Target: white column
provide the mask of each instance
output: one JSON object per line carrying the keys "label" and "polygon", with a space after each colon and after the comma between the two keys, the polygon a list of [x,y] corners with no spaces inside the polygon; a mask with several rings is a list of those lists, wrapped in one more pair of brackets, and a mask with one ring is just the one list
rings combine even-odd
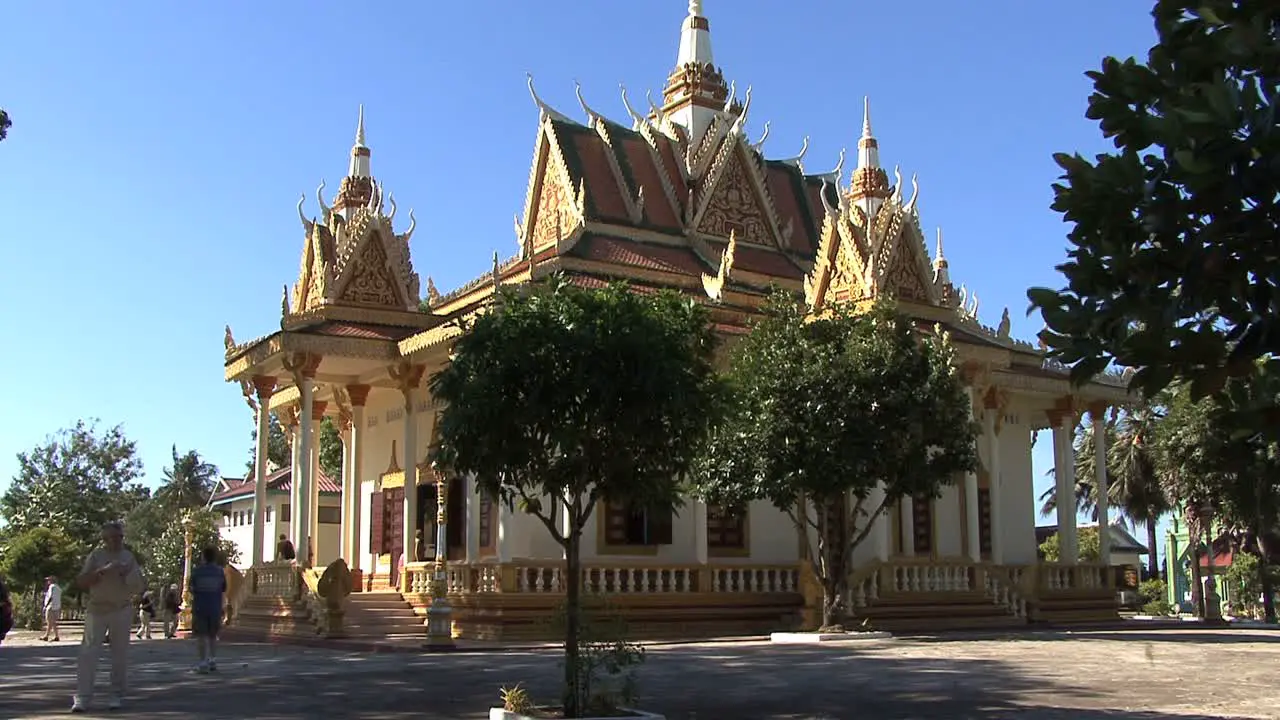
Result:
{"label": "white column", "polygon": [[466,541],[466,562],[471,563],[479,562],[480,557],[480,549],[481,499],[474,475],[469,475],[460,481],[461,491],[465,493],[466,520],[464,525]]}
{"label": "white column", "polygon": [[1107,472],[1107,460],[1105,406],[1096,406],[1090,410],[1093,424],[1096,500],[1096,506],[1098,519],[1099,559],[1104,566],[1109,566],[1111,561],[1111,546],[1109,512],[1109,480]]}
{"label": "white column", "polygon": [[1074,472],[1074,459],[1072,447],[1073,424],[1074,418],[1071,413],[1062,413],[1053,418],[1054,461],[1056,486],[1056,513],[1058,528],[1060,555],[1060,562],[1075,565],[1078,561],[1078,544],[1077,535]]}
{"label": "white column", "polygon": [[496,558],[499,563],[509,562],[512,558],[512,549],[515,545],[514,541],[516,533],[515,523],[516,517],[511,510],[507,508],[506,504],[495,500],[496,512],[496,525],[494,529],[496,536]]}
{"label": "white column", "polygon": [[311,455],[307,487],[308,521],[307,529],[308,541],[308,566],[313,566],[319,563],[319,547],[318,518],[320,477],[322,473],[319,461],[319,448],[320,426],[327,403],[313,401],[310,449]]}
{"label": "white column", "polygon": [[261,565],[266,559],[264,555],[266,524],[265,518],[266,498],[266,482],[268,463],[270,424],[270,414],[269,403],[275,387],[275,378],[268,376],[255,376],[253,380],[258,404],[257,415],[257,431],[254,472],[255,479],[253,509],[252,542],[250,561],[251,566]]}
{"label": "white column", "polygon": [[[402,528],[404,551],[407,563],[416,561],[416,535],[419,527],[417,521],[418,508],[417,477],[417,431],[414,410],[417,382],[402,387],[404,406],[403,462],[404,472],[404,508]],[[393,573],[398,563],[398,558],[392,558]]]}
{"label": "white column", "polygon": [[[891,542],[889,508],[886,511],[875,516],[872,520],[874,524],[868,538],[871,542],[877,560],[888,561]],[[879,483],[871,491],[868,496],[865,507],[867,513],[873,512],[879,508],[885,497],[885,489],[883,483]]]}
{"label": "white column", "polygon": [[693,526],[692,541],[694,549],[695,563],[702,565],[709,564],[708,534],[707,523],[707,506],[705,502],[696,499],[690,504],[693,520]]}
{"label": "white column", "polygon": [[312,477],[314,434],[314,392],[312,378],[304,375],[299,385],[301,403],[299,467],[294,479],[299,486],[296,526],[300,542],[296,544],[296,551],[300,563],[310,566],[311,560],[307,552],[309,545],[311,523],[310,510],[310,489]]}
{"label": "white column", "polygon": [[984,411],[984,435],[988,448],[988,460],[991,548],[991,562],[998,565],[1003,563],[1003,545],[1001,511],[1003,500],[1003,492],[1001,472],[1001,456],[999,438],[999,423],[1000,407],[988,407]]}
{"label": "white column", "polygon": [[[964,475],[965,515],[967,541],[966,545],[967,557],[973,562],[981,562],[979,510],[979,500],[977,478],[975,473],[970,472]],[[969,407],[969,418],[973,419],[974,389],[972,385],[966,387],[966,395]]]}
{"label": "white column", "polygon": [[342,445],[340,515],[340,537],[339,556],[347,562],[349,568],[352,567],[354,553],[351,530],[353,512],[351,500],[354,494],[352,487],[352,455],[351,440],[352,424],[351,417],[343,412],[339,420],[340,425],[339,434]]}
{"label": "white column", "polygon": [[902,548],[902,555],[906,557],[913,557],[915,553],[914,548],[915,542],[913,497],[905,496],[899,500],[899,519]]}
{"label": "white column", "polygon": [[301,411],[296,415],[294,424],[290,426],[291,444],[290,489],[290,519],[288,529],[288,536],[295,549],[295,553],[301,553],[303,546],[300,518],[302,511],[301,495],[303,485],[302,478],[303,467],[302,452]]}
{"label": "white column", "polygon": [[361,570],[361,563],[363,500],[362,470],[364,457],[365,417],[365,406],[370,389],[369,385],[351,385],[346,388],[352,406],[350,453],[351,458],[350,473],[350,484],[351,490],[349,498],[350,550],[346,558],[352,570]]}

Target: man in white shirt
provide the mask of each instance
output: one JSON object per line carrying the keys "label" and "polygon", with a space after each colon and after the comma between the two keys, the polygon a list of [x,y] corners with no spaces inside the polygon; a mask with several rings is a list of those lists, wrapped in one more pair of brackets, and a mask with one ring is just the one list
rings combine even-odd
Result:
{"label": "man in white shirt", "polygon": [[60,639],[58,629],[61,613],[62,590],[59,586],[55,577],[51,576],[46,578],[47,587],[44,600],[43,611],[45,622],[45,632],[41,640],[49,641],[52,634],[52,641],[57,643]]}
{"label": "man in white shirt", "polygon": [[127,682],[128,649],[133,615],[133,597],[144,591],[145,583],[138,564],[132,553],[123,547],[123,525],[113,521],[104,525],[102,531],[103,546],[91,551],[77,579],[77,584],[89,592],[84,622],[84,632],[78,660],[77,687],[71,713],[85,713],[92,698],[99,654],[105,637],[109,637],[111,652],[111,679],[112,693],[107,708],[120,709]]}

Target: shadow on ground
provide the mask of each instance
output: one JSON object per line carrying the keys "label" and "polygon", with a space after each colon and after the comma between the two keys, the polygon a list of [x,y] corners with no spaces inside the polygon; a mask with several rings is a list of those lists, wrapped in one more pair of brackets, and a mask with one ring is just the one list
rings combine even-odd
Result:
{"label": "shadow on ground", "polygon": [[[676,720],[758,718],[823,720],[849,718],[1043,718],[1082,720],[1210,720],[1218,717],[1118,711],[1105,708],[1137,703],[1029,675],[1007,660],[893,656],[894,644],[816,648],[760,645],[653,648],[641,673],[642,706]],[[192,675],[190,643],[152,642],[133,646],[129,716],[163,719],[259,718],[266,720],[329,718],[483,718],[497,701],[499,687],[522,683],[538,697],[552,699],[558,690],[558,653],[546,652],[438,655],[340,653],[325,650],[244,644],[230,645],[222,649],[219,675]],[[0,648],[0,718],[60,718],[69,705],[77,645]],[[105,661],[98,683],[106,682]]]}

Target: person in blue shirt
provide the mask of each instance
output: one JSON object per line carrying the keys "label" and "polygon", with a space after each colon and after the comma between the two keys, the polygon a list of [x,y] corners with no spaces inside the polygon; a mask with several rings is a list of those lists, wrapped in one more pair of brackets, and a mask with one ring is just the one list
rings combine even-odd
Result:
{"label": "person in blue shirt", "polygon": [[200,662],[196,672],[205,673],[217,670],[216,657],[216,641],[222,624],[223,602],[226,585],[224,570],[217,562],[217,550],[211,546],[202,551],[203,562],[191,571],[190,588],[192,599],[192,632],[197,641]]}

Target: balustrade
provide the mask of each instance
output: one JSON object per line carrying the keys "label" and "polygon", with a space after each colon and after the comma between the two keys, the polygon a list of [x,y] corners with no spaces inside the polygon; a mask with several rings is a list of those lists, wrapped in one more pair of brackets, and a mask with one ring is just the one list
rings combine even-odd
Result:
{"label": "balustrade", "polygon": [[268,563],[256,566],[252,570],[254,577],[250,591],[254,596],[281,597],[295,599],[299,597],[301,580],[298,567],[288,562]]}
{"label": "balustrade", "polygon": [[[587,593],[628,594],[670,594],[704,592],[744,594],[753,593],[790,593],[799,591],[799,571],[795,565],[730,565],[716,566],[680,565],[644,565],[585,563],[582,569],[582,590]],[[518,593],[541,594],[563,593],[566,589],[564,563],[525,561],[505,564],[453,562],[447,566],[447,588],[451,595],[467,594]],[[405,567],[404,593],[429,595],[434,577],[434,563],[408,563]]]}

